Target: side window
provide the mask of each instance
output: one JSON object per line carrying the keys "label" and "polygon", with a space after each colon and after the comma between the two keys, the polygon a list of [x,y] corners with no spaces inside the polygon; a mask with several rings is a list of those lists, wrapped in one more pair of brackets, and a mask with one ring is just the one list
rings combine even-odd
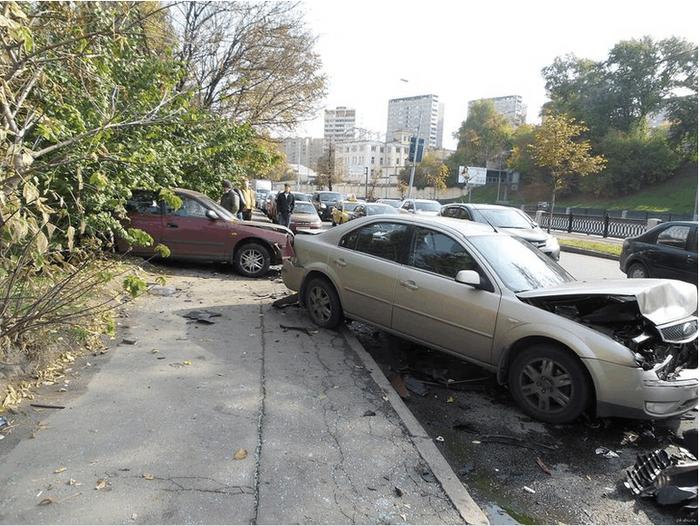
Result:
{"label": "side window", "polygon": [[460,270],[478,270],[478,266],[463,246],[447,235],[424,228],[416,228],[412,252],[408,263],[416,268],[436,273],[454,279]]}
{"label": "side window", "polygon": [[460,208],[458,217],[461,219],[468,220],[472,220],[471,214],[468,210],[464,208]]}
{"label": "side window", "polygon": [[692,252],[697,253],[698,251],[698,242],[697,229],[694,229],[690,236],[690,240],[688,244],[688,250]]}
{"label": "side window", "polygon": [[156,196],[153,192],[134,192],[131,199],[128,200],[125,207],[128,212],[133,214],[152,215],[161,215],[161,209]]}
{"label": "side window", "polygon": [[182,197],[183,204],[179,209],[175,210],[167,206],[166,214],[182,217],[198,217],[205,218],[207,209],[204,205],[193,199],[185,197]]}
{"label": "side window", "polygon": [[659,233],[656,243],[681,249],[686,249],[687,240],[690,232],[690,226],[676,225],[670,227]]}
{"label": "side window", "polygon": [[456,209],[453,207],[448,207],[443,209],[442,210],[440,215],[442,216],[452,218],[456,217]]}
{"label": "side window", "polygon": [[364,226],[347,234],[341,239],[340,246],[370,255],[400,263],[406,260],[406,249],[408,242],[410,229],[408,225],[396,223],[382,222]]}

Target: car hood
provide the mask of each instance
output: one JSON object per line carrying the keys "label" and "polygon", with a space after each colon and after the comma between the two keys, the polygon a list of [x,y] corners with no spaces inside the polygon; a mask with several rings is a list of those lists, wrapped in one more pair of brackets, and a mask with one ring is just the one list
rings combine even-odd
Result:
{"label": "car hood", "polygon": [[259,229],[271,231],[276,232],[282,234],[293,234],[290,230],[283,226],[270,223],[261,222],[253,221],[243,221],[239,224]]}
{"label": "car hood", "polygon": [[505,228],[501,227],[497,227],[498,231],[503,232],[512,236],[517,237],[526,241],[531,242],[543,242],[547,240],[548,236],[545,232],[535,229]]}
{"label": "car hood", "polygon": [[685,318],[694,314],[697,309],[697,287],[691,284],[675,280],[657,279],[621,279],[619,280],[599,280],[584,282],[577,281],[563,284],[556,287],[537,289],[517,294],[519,298],[526,299],[561,297],[588,296],[635,296],[641,314],[656,325],[660,325]]}
{"label": "car hood", "polygon": [[292,221],[299,221],[316,222],[320,222],[320,219],[317,213],[293,213],[291,217]]}

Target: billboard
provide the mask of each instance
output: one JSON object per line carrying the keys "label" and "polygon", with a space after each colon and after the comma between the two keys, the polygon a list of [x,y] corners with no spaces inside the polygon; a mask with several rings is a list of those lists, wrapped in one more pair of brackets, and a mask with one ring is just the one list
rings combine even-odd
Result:
{"label": "billboard", "polygon": [[458,177],[458,184],[468,184],[471,186],[482,186],[486,184],[486,177],[487,169],[483,167],[470,167],[459,166]]}

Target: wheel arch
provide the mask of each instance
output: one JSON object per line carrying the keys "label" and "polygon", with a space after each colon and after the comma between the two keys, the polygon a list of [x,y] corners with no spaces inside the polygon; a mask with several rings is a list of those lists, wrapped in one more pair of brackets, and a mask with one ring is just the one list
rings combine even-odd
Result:
{"label": "wheel arch", "polygon": [[595,408],[597,403],[597,387],[590,370],[586,363],[587,360],[581,358],[569,345],[551,337],[536,335],[532,335],[521,338],[510,345],[502,355],[497,372],[497,380],[500,385],[507,384],[510,366],[516,356],[521,352],[537,344],[546,344],[555,346],[560,348],[579,362],[585,372],[587,382],[591,390],[591,398],[588,402],[589,408]]}
{"label": "wheel arch", "polygon": [[323,279],[333,286],[337,294],[342,307],[342,300],[339,289],[337,285],[326,273],[315,269],[308,272],[303,278],[299,293],[299,297],[301,305],[305,305],[305,301],[306,289],[308,284],[312,279],[317,278]]}
{"label": "wheel arch", "polygon": [[234,245],[230,255],[231,261],[232,263],[234,259],[236,254],[240,250],[247,244],[254,243],[258,243],[266,247],[270,252],[270,257],[271,261],[277,261],[277,252],[274,247],[269,240],[260,237],[254,236],[249,236],[239,240]]}

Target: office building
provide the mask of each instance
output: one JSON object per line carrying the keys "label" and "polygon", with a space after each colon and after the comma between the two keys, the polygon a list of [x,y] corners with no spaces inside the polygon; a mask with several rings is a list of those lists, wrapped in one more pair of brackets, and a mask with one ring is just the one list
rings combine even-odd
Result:
{"label": "office building", "polygon": [[396,131],[410,131],[412,135],[416,135],[425,141],[425,145],[429,148],[442,148],[442,142],[444,111],[444,104],[439,103],[437,94],[424,95],[393,99],[389,100],[387,122],[387,138],[391,137]]}
{"label": "office building", "polygon": [[474,102],[485,100],[492,101],[497,112],[503,115],[512,125],[517,126],[524,124],[526,122],[527,108],[520,95],[511,95],[507,96],[479,99],[469,101],[470,109]]}
{"label": "office building", "polygon": [[408,162],[409,143],[396,141],[386,142],[374,140],[355,140],[336,144],[334,150],[336,175],[348,182],[363,183],[365,178],[365,169],[370,180],[378,178],[381,184],[396,184],[398,175],[401,170]]}
{"label": "office building", "polygon": [[292,137],[282,140],[282,148],[286,155],[287,161],[289,165],[303,165],[309,167],[316,167],[319,158],[324,154],[326,143],[325,139],[306,137]]}
{"label": "office building", "polygon": [[356,118],[356,111],[352,109],[343,106],[339,106],[334,109],[326,109],[324,115],[324,138],[331,144],[338,142],[355,138]]}

